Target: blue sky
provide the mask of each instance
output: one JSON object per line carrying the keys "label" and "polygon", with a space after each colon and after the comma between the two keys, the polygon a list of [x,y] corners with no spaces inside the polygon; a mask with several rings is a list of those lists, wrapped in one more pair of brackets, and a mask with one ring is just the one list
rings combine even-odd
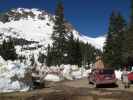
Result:
{"label": "blue sky", "polygon": [[[73,24],[77,30],[83,34],[94,37],[104,35],[107,31],[108,27],[109,17],[111,13],[113,10],[117,10],[121,12],[125,19],[128,21],[128,19],[130,11],[130,0],[63,0],[65,9],[65,18]],[[5,11],[11,8],[23,7],[30,8],[38,8],[43,9],[51,13],[54,13],[56,5],[57,0],[0,0],[0,11]]]}

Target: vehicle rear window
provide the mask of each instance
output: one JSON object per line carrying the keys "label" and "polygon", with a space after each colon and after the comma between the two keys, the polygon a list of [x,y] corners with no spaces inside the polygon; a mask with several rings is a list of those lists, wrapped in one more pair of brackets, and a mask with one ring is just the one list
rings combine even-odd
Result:
{"label": "vehicle rear window", "polygon": [[99,74],[114,74],[114,70],[110,69],[103,69],[105,70],[101,70],[100,69]]}

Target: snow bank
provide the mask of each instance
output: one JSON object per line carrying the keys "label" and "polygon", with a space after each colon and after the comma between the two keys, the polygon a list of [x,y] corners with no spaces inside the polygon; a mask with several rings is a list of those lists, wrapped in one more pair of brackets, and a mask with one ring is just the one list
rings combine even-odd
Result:
{"label": "snow bank", "polygon": [[69,80],[73,80],[72,76],[71,73],[72,75],[72,70],[70,65],[64,65],[63,68],[64,66],[64,70],[62,72],[63,78]]}
{"label": "snow bank", "polygon": [[61,78],[57,75],[52,74],[48,74],[47,76],[46,74],[45,80],[47,81],[51,81],[56,82],[61,81]]}
{"label": "snow bank", "polygon": [[[24,78],[25,72],[26,74],[26,69],[29,67],[27,66],[22,63],[16,61],[16,62],[9,61],[5,62],[3,60],[4,64],[0,63],[1,64],[0,69],[0,92],[6,92],[21,91],[25,91],[29,90],[29,85],[28,87],[25,82],[24,84],[23,82],[19,80],[23,78]],[[50,67],[42,66],[44,67],[40,66],[37,66],[37,70],[38,70],[40,74],[39,75],[40,78],[45,80],[48,81],[58,82],[62,80],[71,80],[83,78],[83,77],[87,77],[89,72],[90,72],[90,70],[86,70],[83,68],[78,68],[78,66],[74,65],[62,65],[61,67],[55,66]]]}
{"label": "snow bank", "polygon": [[54,81],[69,80],[80,79],[84,77],[88,77],[88,72],[89,74],[91,70],[87,70],[83,68],[78,68],[78,66],[74,65],[61,65],[60,67],[56,66],[53,66],[49,68],[49,67],[45,69],[45,72],[48,74],[43,78],[47,81],[53,81],[56,82]]}
{"label": "snow bank", "polygon": [[75,71],[79,69],[77,65],[70,65],[72,69],[72,71]]}
{"label": "snow bank", "polygon": [[73,79],[78,79],[82,78],[82,73],[79,69],[78,71],[73,71],[72,74]]}
{"label": "snow bank", "polygon": [[118,70],[115,70],[115,74],[117,79],[120,80],[121,80],[122,71]]}
{"label": "snow bank", "polygon": [[91,69],[86,69],[88,70],[84,70],[83,75],[83,77],[88,77],[89,73],[91,73]]}
{"label": "snow bank", "polygon": [[62,77],[65,79],[71,80],[76,79],[80,79],[86,77],[88,77],[88,73],[92,72],[91,71],[90,69],[88,70],[87,70],[84,68],[78,68],[78,66],[74,65],[65,65],[63,66],[64,70],[62,72]]}
{"label": "snow bank", "polygon": [[78,68],[78,70],[76,71],[72,71],[72,77],[75,79],[79,79],[83,78],[88,77],[88,75],[91,71],[91,69],[86,70],[85,68]]}
{"label": "snow bank", "polygon": [[5,62],[5,61],[0,55],[0,64],[4,64]]}
{"label": "snow bank", "polygon": [[0,69],[0,92],[8,92],[17,91],[24,90],[24,89],[29,87],[27,86],[22,85],[20,81],[17,79],[22,78],[23,78],[25,73],[25,70],[27,66],[25,66],[25,65],[18,62],[7,61],[6,63],[3,59],[3,62],[5,63],[1,64]]}

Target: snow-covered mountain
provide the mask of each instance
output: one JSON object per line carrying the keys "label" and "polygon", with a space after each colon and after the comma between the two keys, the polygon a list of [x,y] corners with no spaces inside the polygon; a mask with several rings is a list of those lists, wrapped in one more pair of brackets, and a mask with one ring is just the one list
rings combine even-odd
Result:
{"label": "snow-covered mountain", "polygon": [[[33,53],[36,61],[37,61],[39,52],[42,52],[46,53],[46,48],[48,44],[52,44],[51,34],[53,33],[54,19],[54,15],[50,14],[45,11],[34,9],[19,8],[17,9],[13,9],[7,12],[2,14],[0,17],[0,42],[1,44],[4,39],[7,39],[11,37],[15,41],[17,54],[22,55],[23,55],[27,58],[24,62],[20,63],[20,61],[13,62],[9,61],[5,61],[0,56],[0,92],[21,91],[19,90],[24,91],[29,89],[29,86],[25,85],[26,84],[22,82],[18,79],[25,77],[24,76],[27,70],[30,66],[30,61],[29,59]],[[84,42],[87,43],[87,42],[99,49],[102,49],[105,39],[105,37],[103,36],[95,38],[92,38],[79,33],[70,23],[66,21],[66,25],[67,31],[73,33],[73,34],[75,38],[79,38],[79,40]],[[78,69],[71,74],[74,75],[70,77],[69,73],[71,68],[70,64],[66,66],[66,68],[64,64],[63,77],[68,78],[76,77],[81,78],[79,77],[84,76],[80,73],[84,71],[80,69]],[[46,66],[42,67],[43,66],[38,67],[39,71],[43,73],[46,72],[54,72],[50,70],[55,69],[59,71],[55,66],[52,68],[47,68]],[[52,76],[48,74],[48,76],[44,78],[47,80],[60,80],[59,76],[56,75]],[[84,70],[86,76],[87,74],[88,76],[88,71]],[[18,75],[17,79],[14,77]],[[43,68],[45,69],[40,69]]]}
{"label": "snow-covered mountain", "polygon": [[[11,37],[17,40],[21,41],[21,43],[18,43],[18,46],[16,46],[18,53],[24,54],[22,53],[24,53],[20,44],[23,45],[23,49],[27,50],[27,54],[28,53],[32,52],[29,50],[33,49],[35,53],[42,50],[42,49],[44,50],[47,45],[52,43],[51,35],[53,31],[54,19],[54,15],[50,14],[45,11],[36,9],[19,8],[17,9],[13,9],[9,11],[2,16],[0,18],[0,35],[1,41],[6,38]],[[66,21],[66,25],[68,32],[72,32],[75,38],[80,38],[78,39],[84,42],[87,42],[99,49],[102,49],[105,39],[104,35],[103,37],[92,38],[79,33],[78,31],[74,29],[74,28],[70,23]],[[38,48],[38,50],[35,49]],[[20,51],[21,49],[21,53]]]}

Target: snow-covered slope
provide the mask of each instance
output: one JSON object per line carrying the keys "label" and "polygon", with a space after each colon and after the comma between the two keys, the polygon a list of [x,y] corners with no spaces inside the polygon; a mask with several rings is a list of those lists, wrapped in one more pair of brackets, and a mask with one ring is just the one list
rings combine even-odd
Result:
{"label": "snow-covered slope", "polygon": [[[53,24],[54,16],[44,11],[38,10],[39,9],[34,9],[18,8],[19,9],[14,9],[8,12],[7,14],[9,17],[9,21],[5,23],[0,22],[0,33],[4,33],[5,38],[6,37],[9,36],[17,38],[21,38],[25,39],[29,41],[36,41],[44,45],[45,44],[51,44],[52,42],[51,38],[50,38],[53,31],[53,27],[54,23]],[[66,25],[69,31],[73,33],[75,38],[79,38],[79,40],[90,43],[91,44],[97,48],[100,49],[103,47],[103,44],[105,40],[105,37],[101,37],[93,38],[78,34],[80,33],[74,29],[71,24],[66,23]]]}
{"label": "snow-covered slope", "polygon": [[81,41],[87,42],[91,44],[97,48],[102,50],[102,49],[104,45],[105,40],[105,36],[101,36],[99,37],[93,38],[83,35],[80,36]]}

